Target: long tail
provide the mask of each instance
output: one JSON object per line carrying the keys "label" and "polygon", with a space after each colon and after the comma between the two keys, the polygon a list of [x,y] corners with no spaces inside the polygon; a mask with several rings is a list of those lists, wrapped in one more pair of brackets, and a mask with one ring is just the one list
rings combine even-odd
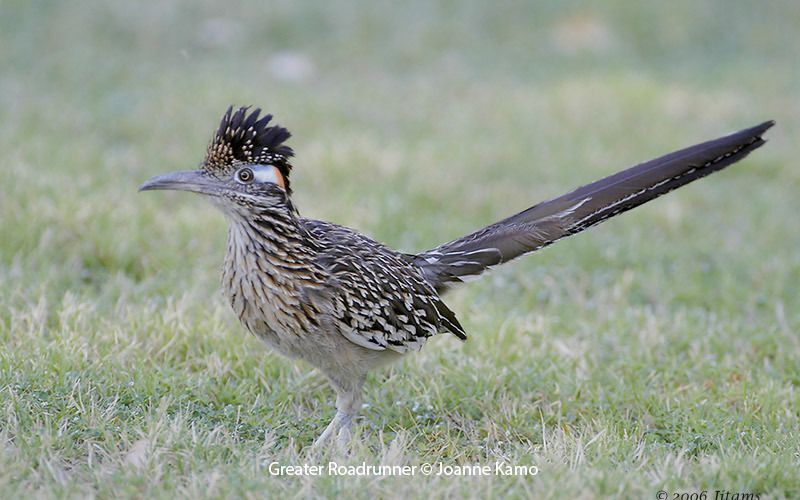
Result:
{"label": "long tail", "polygon": [[414,262],[421,268],[427,280],[439,291],[479,275],[489,268],[545,247],[564,237],[578,233],[607,219],[638,206],[677,188],[722,169],[740,160],[765,143],[761,136],[774,125],[774,121],[768,121],[757,126],[683,149],[632,167],[577,189],[560,197],[536,205],[510,217],[460,238],[413,257]]}

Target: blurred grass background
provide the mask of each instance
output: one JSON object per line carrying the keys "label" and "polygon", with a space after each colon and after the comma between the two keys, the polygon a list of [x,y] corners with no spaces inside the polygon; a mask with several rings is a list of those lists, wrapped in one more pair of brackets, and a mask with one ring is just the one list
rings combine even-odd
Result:
{"label": "blurred grass background", "polygon": [[[800,5],[795,1],[555,2],[227,2],[0,1],[0,407],[0,492],[8,499],[32,492],[43,496],[236,496],[298,491],[325,496],[359,485],[361,493],[509,493],[567,497],[654,496],[657,490],[737,489],[788,497],[798,495],[800,307],[800,173],[793,156],[800,128]],[[472,337],[465,345],[443,337],[369,383],[361,447],[352,458],[356,463],[490,463],[497,459],[539,465],[537,478],[359,478],[271,478],[264,463],[310,461],[304,448],[332,415],[331,394],[320,375],[270,354],[240,329],[217,290],[225,240],[224,219],[210,206],[183,193],[137,194],[136,187],[152,174],[196,166],[222,112],[231,104],[260,105],[294,133],[296,202],[303,214],[355,227],[403,251],[422,250],[637,162],[768,119],[778,120],[767,145],[741,164],[497,272],[448,298]]]}

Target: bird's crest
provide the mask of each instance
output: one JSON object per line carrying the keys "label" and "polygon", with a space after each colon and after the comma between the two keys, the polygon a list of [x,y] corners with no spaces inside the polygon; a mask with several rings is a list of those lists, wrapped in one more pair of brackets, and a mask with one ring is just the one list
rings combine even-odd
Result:
{"label": "bird's crest", "polygon": [[284,178],[287,193],[291,192],[289,186],[289,177],[291,166],[288,160],[293,154],[293,150],[283,143],[292,135],[287,129],[278,125],[268,126],[273,115],[266,114],[259,119],[261,110],[257,108],[249,112],[250,107],[241,107],[235,110],[231,105],[226,112],[208,148],[202,167],[208,172],[218,176],[230,175],[239,165],[248,163],[272,165],[279,169]]}

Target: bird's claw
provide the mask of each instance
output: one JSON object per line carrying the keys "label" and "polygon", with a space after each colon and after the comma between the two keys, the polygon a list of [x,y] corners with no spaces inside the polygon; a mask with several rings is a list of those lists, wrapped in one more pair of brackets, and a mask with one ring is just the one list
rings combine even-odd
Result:
{"label": "bird's claw", "polygon": [[320,436],[314,442],[313,448],[318,449],[322,448],[331,442],[334,437],[336,437],[336,444],[338,449],[344,451],[350,443],[352,435],[352,416],[340,411],[339,410],[332,420],[328,425]]}

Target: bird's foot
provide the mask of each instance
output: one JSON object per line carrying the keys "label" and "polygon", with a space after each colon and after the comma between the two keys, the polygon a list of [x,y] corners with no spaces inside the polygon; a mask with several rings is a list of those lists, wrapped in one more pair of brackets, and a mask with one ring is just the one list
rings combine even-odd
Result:
{"label": "bird's foot", "polygon": [[336,438],[336,446],[342,451],[346,450],[350,442],[352,434],[352,416],[338,410],[335,416],[323,432],[314,443],[314,448],[322,448],[331,442],[334,437]]}

